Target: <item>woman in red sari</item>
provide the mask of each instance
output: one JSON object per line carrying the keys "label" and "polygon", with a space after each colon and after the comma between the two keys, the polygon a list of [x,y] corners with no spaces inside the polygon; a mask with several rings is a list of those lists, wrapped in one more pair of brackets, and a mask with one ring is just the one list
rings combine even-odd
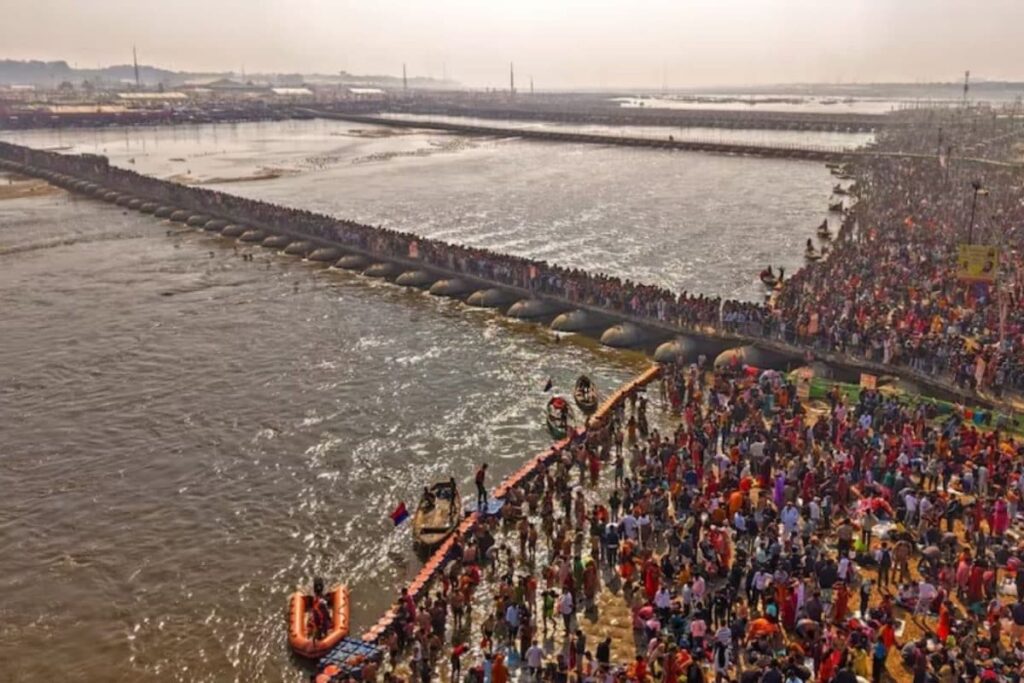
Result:
{"label": "woman in red sari", "polygon": [[950,634],[950,615],[945,600],[940,604],[938,616],[938,623],[936,631],[936,634],[940,643],[944,643]]}
{"label": "woman in red sari", "polygon": [[648,559],[645,563],[643,572],[644,590],[648,602],[653,602],[659,587],[660,581],[660,568],[652,559]]}
{"label": "woman in red sari", "polygon": [[834,602],[834,622],[839,623],[844,622],[848,611],[849,599],[849,590],[844,582],[839,582],[835,591]]}

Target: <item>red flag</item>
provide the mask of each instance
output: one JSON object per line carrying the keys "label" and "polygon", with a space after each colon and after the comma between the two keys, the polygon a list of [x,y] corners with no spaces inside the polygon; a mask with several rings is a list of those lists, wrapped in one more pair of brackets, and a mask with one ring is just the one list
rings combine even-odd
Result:
{"label": "red flag", "polygon": [[404,502],[400,502],[393,512],[389,515],[396,527],[398,526],[408,519],[410,515]]}

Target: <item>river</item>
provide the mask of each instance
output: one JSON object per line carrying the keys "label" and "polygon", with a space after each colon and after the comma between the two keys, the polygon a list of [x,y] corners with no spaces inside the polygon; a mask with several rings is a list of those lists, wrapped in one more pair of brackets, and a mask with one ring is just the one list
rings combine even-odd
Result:
{"label": "river", "polygon": [[834,180],[822,163],[596,145],[545,143],[508,138],[498,140],[316,120],[168,128],[7,132],[2,139],[41,148],[108,155],[113,163],[161,177],[199,183],[234,193],[443,239],[635,279],[676,289],[757,301],[765,294],[757,275],[768,263],[792,273],[802,264],[803,245],[823,219],[836,220],[826,212]]}
{"label": "river", "polygon": [[[5,314],[0,356],[0,590],[0,661],[4,680],[301,680],[304,675],[285,647],[284,613],[288,593],[317,574],[351,585],[355,630],[368,626],[418,568],[407,529],[394,530],[386,514],[400,501],[414,502],[423,483],[453,475],[467,488],[480,460],[491,462],[493,483],[550,443],[541,423],[546,378],[564,393],[581,371],[609,390],[647,365],[643,359],[570,339],[440,299],[252,248],[252,262],[227,242],[101,203],[58,193],[0,201],[0,296]],[[756,295],[754,271],[766,262],[795,264],[800,245],[822,215],[832,179],[819,164],[639,150],[371,130],[316,121],[192,128],[19,133],[4,136],[18,142],[110,154],[112,161],[165,177],[179,176],[238,193],[700,291]]]}

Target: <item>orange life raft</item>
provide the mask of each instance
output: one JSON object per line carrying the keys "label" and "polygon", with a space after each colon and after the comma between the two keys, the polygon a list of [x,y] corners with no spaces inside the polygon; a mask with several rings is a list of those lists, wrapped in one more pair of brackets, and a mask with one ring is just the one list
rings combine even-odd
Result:
{"label": "orange life raft", "polygon": [[292,594],[289,604],[289,645],[298,656],[314,659],[324,656],[349,634],[350,612],[349,589],[345,586],[337,586],[324,594],[331,609],[331,628],[323,638],[316,640],[309,613],[312,603],[312,594],[298,591]]}

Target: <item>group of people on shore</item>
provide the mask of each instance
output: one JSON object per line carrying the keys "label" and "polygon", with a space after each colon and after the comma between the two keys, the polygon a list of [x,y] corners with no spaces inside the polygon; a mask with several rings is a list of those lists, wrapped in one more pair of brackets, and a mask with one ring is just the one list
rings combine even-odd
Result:
{"label": "group of people on shore", "polygon": [[[1024,489],[1024,448],[1013,436],[979,430],[969,418],[866,389],[847,397],[836,388],[814,406],[799,398],[795,385],[776,371],[664,365],[658,394],[663,413],[652,418],[644,394],[632,394],[606,422],[592,425],[543,472],[508,492],[500,512],[456,543],[440,584],[421,604],[401,595],[398,625],[382,640],[390,655],[384,681],[439,680],[504,683],[517,671],[521,681],[710,683],[851,683],[905,678],[915,683],[1018,680],[1024,671],[1024,555],[1013,528]],[[620,612],[630,635],[613,639],[606,631]]]}
{"label": "group of people on shore", "polygon": [[[1021,188],[1024,181],[1022,168],[997,162],[1024,134],[1019,122],[990,112],[957,109],[908,112],[904,120],[879,132],[876,148],[918,155],[865,155],[850,167],[856,180],[855,229],[834,245],[830,260],[807,266],[793,276],[778,297],[776,311],[782,337],[802,345],[866,357],[881,363],[907,365],[926,374],[946,376],[961,387],[992,390],[995,394],[1024,387],[1024,280],[1017,245],[1024,216]],[[958,246],[970,242],[997,248],[1001,263],[990,273],[994,278],[968,282],[959,277]]]}

